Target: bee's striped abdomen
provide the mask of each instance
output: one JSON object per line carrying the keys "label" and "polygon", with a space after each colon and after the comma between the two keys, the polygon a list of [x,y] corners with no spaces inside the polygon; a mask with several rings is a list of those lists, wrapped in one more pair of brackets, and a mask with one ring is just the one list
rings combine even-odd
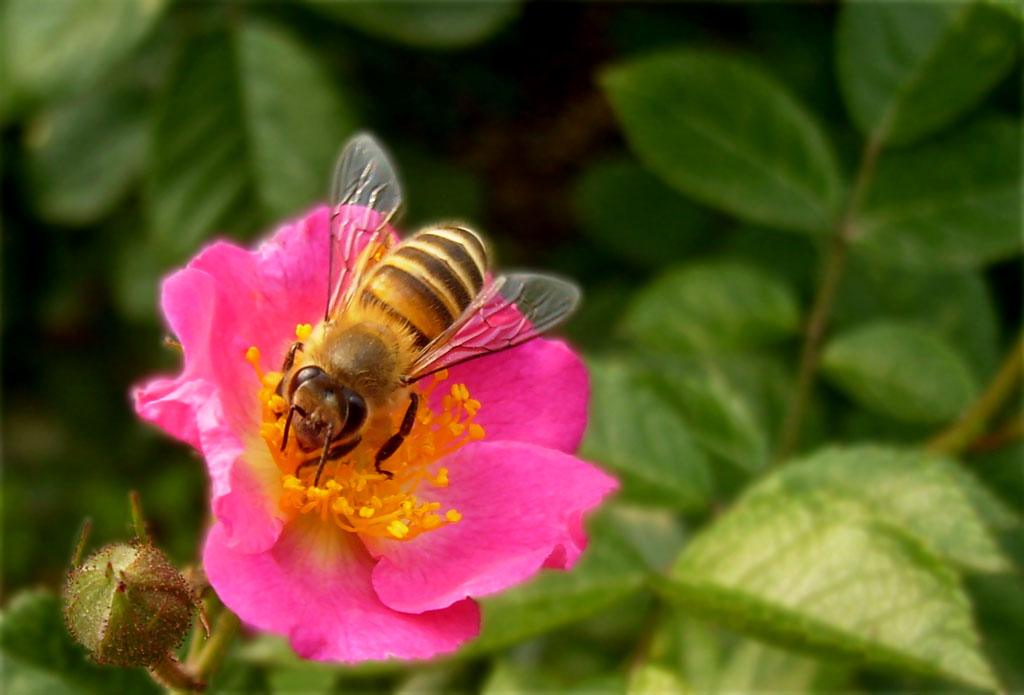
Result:
{"label": "bee's striped abdomen", "polygon": [[453,226],[426,228],[404,241],[388,253],[370,273],[363,286],[360,301],[364,306],[377,308],[400,320],[409,327],[417,347],[421,348],[446,329],[459,317],[480,291],[487,269],[486,249],[478,236],[470,230]]}

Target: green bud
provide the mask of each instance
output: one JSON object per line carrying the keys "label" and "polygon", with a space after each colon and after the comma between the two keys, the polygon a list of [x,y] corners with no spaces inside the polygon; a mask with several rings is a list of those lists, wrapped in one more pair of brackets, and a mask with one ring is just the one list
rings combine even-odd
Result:
{"label": "green bud", "polygon": [[137,541],[131,544],[119,543],[102,548],[69,574],[63,597],[66,621],[71,635],[89,650],[96,662],[122,666],[149,666],[165,658],[169,651],[178,648],[189,629],[196,600],[184,579],[161,552],[148,543]]}

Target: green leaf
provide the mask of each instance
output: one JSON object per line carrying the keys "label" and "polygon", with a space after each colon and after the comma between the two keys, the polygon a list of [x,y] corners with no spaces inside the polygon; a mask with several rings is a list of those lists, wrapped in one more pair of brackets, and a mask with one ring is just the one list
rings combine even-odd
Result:
{"label": "green leaf", "polygon": [[1022,202],[1020,157],[1021,135],[1019,122],[1003,117],[991,117],[979,120],[943,138],[910,150],[893,152],[883,156],[862,208],[854,222],[853,241],[858,251],[874,261],[907,268],[936,269],[977,267],[1020,253],[1024,248],[1020,231]]}
{"label": "green leaf", "polygon": [[735,351],[772,343],[789,336],[797,330],[800,318],[796,298],[790,289],[777,278],[756,268],[727,261],[717,261],[678,267],[667,271],[640,292],[624,318],[623,327],[626,334],[646,347],[674,354],[718,354],[725,351]]}
{"label": "green leaf", "polygon": [[251,164],[259,197],[273,218],[302,213],[312,202],[325,200],[332,168],[344,138],[355,127],[355,118],[341,98],[329,75],[317,56],[304,47],[299,40],[269,24],[249,23],[236,34],[236,56],[244,119],[251,153]]}
{"label": "green leaf", "polygon": [[[609,318],[623,315],[628,307],[630,295],[635,289],[634,285],[626,280],[599,274],[593,284],[585,286],[583,293],[585,299],[564,329],[567,336],[575,345],[585,350],[591,349],[595,351],[607,350],[609,346]],[[582,274],[568,273],[572,277],[581,277]],[[575,248],[582,250],[585,246],[581,245]]]}
{"label": "green leaf", "polygon": [[534,663],[520,663],[509,658],[499,658],[494,662],[491,670],[479,691],[482,695],[529,695],[537,693],[560,693],[566,695],[617,695],[623,692],[625,684],[621,675],[617,672],[596,675],[569,684],[540,668]]}
{"label": "green leaf", "polygon": [[649,695],[655,693],[687,693],[692,691],[673,668],[657,663],[645,662],[634,667],[630,674],[626,695]]}
{"label": "green leaf", "polygon": [[688,428],[676,410],[646,382],[642,372],[621,360],[591,360],[589,364],[592,382],[589,422],[581,451],[584,456],[600,462],[618,474],[623,484],[623,493],[627,499],[689,511],[701,509],[707,505],[711,490],[711,477],[705,458],[695,445]]}
{"label": "green leaf", "polygon": [[644,565],[652,571],[659,572],[668,567],[686,541],[686,532],[677,514],[669,510],[652,508],[645,505],[637,506],[617,501],[608,506],[605,516],[615,524],[617,533],[624,538],[643,561]]}
{"label": "green leaf", "polygon": [[31,123],[26,136],[27,167],[37,210],[42,218],[59,224],[80,225],[95,221],[113,207],[142,170],[146,151],[146,109],[144,95],[137,89],[124,85],[117,85],[111,88],[98,89],[39,115]]}
{"label": "green leaf", "polygon": [[779,228],[823,233],[834,220],[841,198],[841,179],[832,149],[818,123],[777,81],[754,66],[732,56],[710,52],[678,51],[644,57],[612,67],[600,79],[632,147],[647,166],[675,187],[701,201],[746,220]]}
{"label": "green leaf", "polygon": [[687,546],[661,588],[690,612],[709,617],[737,630],[791,647],[859,659],[904,671],[934,675],[990,690],[997,685],[980,652],[969,604],[956,572],[935,552],[968,566],[994,564],[998,557],[965,488],[954,463],[918,453],[865,447],[826,450],[786,467],[762,481]]}
{"label": "green leaf", "polygon": [[[472,656],[512,644],[579,620],[635,593],[645,586],[650,571],[642,555],[621,530],[624,520],[611,508],[605,508],[589,523],[588,546],[578,565],[570,571],[544,570],[528,582],[481,601],[483,614],[481,635],[460,650],[460,655]],[[658,537],[668,540],[661,522],[641,527],[630,532],[631,537],[645,527]]]}
{"label": "green leaf", "polygon": [[863,258],[852,255],[840,281],[833,306],[832,320],[836,328],[850,327],[877,319],[896,319],[926,326],[945,339],[970,366],[973,376],[980,383],[988,380],[997,368],[999,324],[993,299],[985,280],[977,271],[962,271],[921,273],[870,262]]}
{"label": "green leaf", "polygon": [[755,266],[782,279],[802,296],[812,296],[817,286],[822,245],[819,239],[803,235],[781,235],[770,229],[749,225],[745,225],[732,231],[726,238],[720,253],[734,260]]}
{"label": "green leaf", "polygon": [[[671,607],[662,613],[652,636],[647,659],[633,674],[630,692],[641,693],[670,692],[718,693],[765,692],[793,693],[842,692],[850,689],[843,668],[733,634],[692,619],[678,608]],[[657,687],[659,680],[666,685]]]}
{"label": "green leaf", "polygon": [[623,157],[605,160],[587,169],[578,180],[574,193],[574,203],[583,231],[589,238],[619,259],[643,267],[663,266],[692,252],[706,241],[714,221],[710,214],[682,196],[631,159]]}
{"label": "green leaf", "polygon": [[980,455],[970,461],[970,465],[989,486],[1009,504],[1013,504],[1019,513],[1024,514],[1024,442],[1018,441],[988,453]]}
{"label": "green leaf", "polygon": [[786,377],[776,364],[762,357],[746,354],[744,355],[682,359],[662,359],[654,361],[651,379],[659,393],[685,416],[686,423],[698,443],[707,453],[725,460],[749,474],[760,470],[767,464],[771,451],[770,433],[777,429],[776,415],[785,404]]}
{"label": "green leaf", "polygon": [[944,128],[975,105],[1013,67],[1020,30],[1009,17],[987,3],[975,0],[955,3],[845,3],[840,15],[837,40],[837,63],[840,86],[853,121],[862,132],[894,144],[906,144]]}
{"label": "green leaf", "polygon": [[985,650],[1007,692],[1012,693],[1024,691],[1024,663],[1020,658],[1020,638],[1024,631],[1024,581],[1019,574],[994,576],[974,576],[968,578],[968,585],[976,611]]}
{"label": "green leaf", "polygon": [[877,516],[916,536],[934,554],[963,569],[985,572],[1007,571],[1011,566],[991,534],[997,528],[1006,528],[1019,523],[1016,515],[956,462],[915,450],[874,446],[827,449],[802,461],[789,464],[779,475],[757,487],[758,494],[798,494],[824,488],[846,500],[855,500]]}
{"label": "green leaf", "polygon": [[233,650],[210,678],[207,685],[206,695],[236,695],[241,692],[250,695],[271,695],[268,685],[265,670],[240,660],[236,658],[237,650]]}
{"label": "green leaf", "polygon": [[401,44],[427,49],[453,49],[467,47],[484,41],[518,15],[518,2],[514,0],[492,0],[476,3],[443,2],[437,3],[414,3],[386,0],[375,2],[320,2],[309,0],[311,6],[372,36]]}
{"label": "green leaf", "polygon": [[58,597],[46,591],[25,591],[14,596],[0,617],[0,655],[4,666],[0,671],[0,690],[9,695],[47,695],[54,693],[105,695],[112,692],[145,695],[161,691],[143,670],[98,666],[87,657],[85,650],[73,642],[66,629]]}
{"label": "green leaf", "polygon": [[558,684],[554,679],[532,667],[516,664],[507,659],[500,659],[495,661],[489,673],[480,690],[481,695],[528,695],[532,693],[556,691]]}
{"label": "green leaf", "polygon": [[[161,14],[165,4],[165,0],[116,0],[68,1],[8,0],[0,10],[5,15],[3,19],[6,78],[10,81],[8,98],[28,102],[65,97],[81,92],[103,77],[118,61],[127,56],[146,34]],[[8,104],[3,111],[14,108]]]}
{"label": "green leaf", "polygon": [[335,683],[338,679],[338,672],[322,669],[311,669],[302,664],[301,666],[276,668],[270,671],[267,678],[270,693],[274,695],[285,695],[291,693],[303,693],[307,695],[329,695],[334,692]]}
{"label": "green leaf", "polygon": [[239,29],[211,33],[192,39],[183,49],[158,104],[148,188],[148,217],[151,235],[160,246],[184,254],[214,230],[250,231],[282,216],[298,214],[312,202],[325,199],[331,165],[344,138],[354,124],[331,80],[313,55],[288,34],[268,24],[243,23]]}
{"label": "green leaf", "polygon": [[880,320],[844,331],[833,338],[827,345],[822,356],[822,369],[827,378],[867,409],[906,422],[939,424],[954,419],[971,401],[978,389],[964,361],[934,332],[910,323]]}

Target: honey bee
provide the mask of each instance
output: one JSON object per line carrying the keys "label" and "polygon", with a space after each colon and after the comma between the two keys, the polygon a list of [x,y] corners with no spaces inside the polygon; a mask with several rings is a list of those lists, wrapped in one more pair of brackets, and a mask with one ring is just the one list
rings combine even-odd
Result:
{"label": "honey bee", "polygon": [[[524,272],[493,277],[489,272],[487,247],[477,233],[460,224],[431,225],[396,243],[389,226],[402,207],[402,192],[393,166],[379,144],[368,134],[358,134],[349,141],[339,157],[332,183],[327,304],[324,317],[305,340],[292,344],[284,360],[278,392],[288,404],[282,451],[291,432],[304,452],[322,451],[300,465],[318,463],[313,485],[317,487],[326,462],[342,459],[373,433],[379,444],[374,460],[377,473],[392,477],[381,465],[399,449],[414,425],[419,395],[411,388],[419,379],[452,366],[522,344],[563,322],[577,306],[581,292],[572,282],[545,275]],[[409,401],[397,433],[390,416],[405,400]]]}

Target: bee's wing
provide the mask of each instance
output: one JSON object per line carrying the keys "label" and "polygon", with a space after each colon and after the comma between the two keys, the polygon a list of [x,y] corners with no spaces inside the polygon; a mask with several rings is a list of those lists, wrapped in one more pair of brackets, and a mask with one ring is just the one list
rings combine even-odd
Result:
{"label": "bee's wing", "polygon": [[[356,280],[380,256],[380,252],[392,243],[387,227],[402,207],[402,191],[394,168],[380,144],[368,133],[359,133],[351,138],[345,146],[335,167],[330,194],[331,215],[330,232],[328,301],[325,318],[335,315],[347,306],[357,284]],[[343,214],[345,206],[357,206],[361,209],[355,214],[350,210]]]}
{"label": "bee's wing", "polygon": [[557,326],[573,312],[580,300],[580,290],[575,284],[552,276],[529,273],[517,273],[498,277],[488,284],[452,325],[429,344],[414,362],[406,378],[409,383],[459,363],[519,345]]}

